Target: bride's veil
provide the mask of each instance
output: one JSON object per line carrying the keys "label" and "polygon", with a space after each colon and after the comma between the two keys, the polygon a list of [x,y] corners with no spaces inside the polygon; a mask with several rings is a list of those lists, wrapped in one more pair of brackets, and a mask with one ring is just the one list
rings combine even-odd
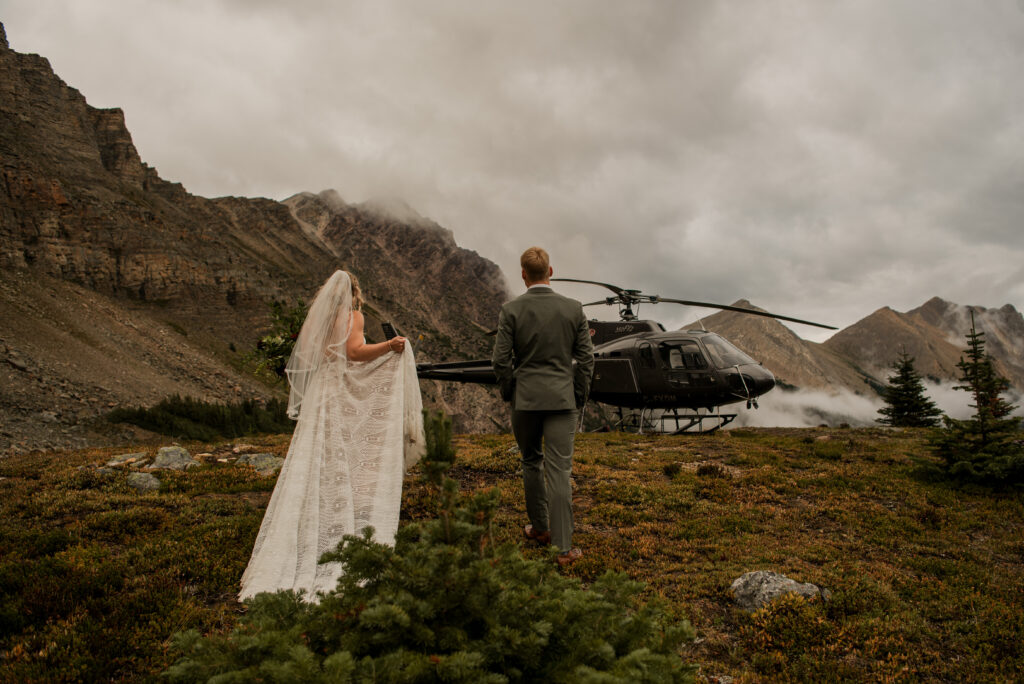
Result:
{"label": "bride's veil", "polygon": [[388,352],[368,362],[348,362],[344,347],[350,335],[352,308],[351,278],[345,271],[336,271],[315,295],[286,367],[290,388],[288,412],[298,422],[241,582],[241,598],[247,598],[261,592],[291,589],[306,591],[306,600],[319,601],[317,592],[333,590],[343,569],[339,562],[317,564],[322,554],[334,548],[345,534],[356,534],[372,526],[378,542],[392,544],[399,525],[403,470],[409,467],[424,453],[422,406],[412,349],[407,344],[401,356]]}
{"label": "bride's veil", "polygon": [[343,348],[349,334],[352,294],[349,273],[338,269],[318,291],[313,300],[286,366],[286,374],[290,387],[288,414],[292,419],[297,419],[302,408],[303,400],[308,395],[312,382],[330,356],[337,356],[338,362],[343,362],[346,358]]}

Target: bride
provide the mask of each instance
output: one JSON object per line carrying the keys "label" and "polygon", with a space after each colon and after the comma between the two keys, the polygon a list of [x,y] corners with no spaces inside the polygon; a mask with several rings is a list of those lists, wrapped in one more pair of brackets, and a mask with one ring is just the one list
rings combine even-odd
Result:
{"label": "bride", "polygon": [[334,549],[345,534],[357,534],[372,525],[377,542],[393,544],[398,525],[403,474],[423,453],[424,445],[420,395],[412,349],[401,336],[374,345],[365,343],[361,293],[356,277],[338,269],[315,295],[286,368],[290,389],[288,413],[298,423],[257,537],[250,561],[242,577],[240,599],[285,589],[305,591],[307,600],[318,601],[317,593],[333,590],[342,571],[341,563],[317,564],[322,553]]}

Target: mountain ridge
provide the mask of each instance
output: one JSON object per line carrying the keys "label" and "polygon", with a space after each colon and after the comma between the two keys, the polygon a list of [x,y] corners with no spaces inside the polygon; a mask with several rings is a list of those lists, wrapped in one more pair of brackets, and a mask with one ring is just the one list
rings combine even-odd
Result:
{"label": "mountain ridge", "polygon": [[[497,265],[457,245],[451,232],[416,214],[407,206],[378,200],[361,206],[347,205],[336,192],[321,193],[326,201],[312,210],[328,231],[320,237],[296,220],[292,206],[266,198],[204,198],[190,194],[182,184],[165,180],[138,155],[120,108],[98,109],[55,74],[46,58],[11,51],[4,32],[0,47],[0,270],[4,275],[0,315],[0,369],[0,451],[78,445],[104,411],[127,404],[151,404],[176,391],[214,402],[280,395],[282,388],[262,386],[242,371],[243,355],[269,326],[269,302],[307,300],[332,271],[342,267],[359,275],[368,299],[368,339],[382,338],[378,322],[388,319],[414,338],[418,359],[439,361],[479,355],[490,343],[479,329],[495,327],[498,308],[509,295]],[[426,404],[453,413],[458,430],[489,430],[500,402],[482,387],[447,387],[432,382],[423,384]],[[92,369],[74,368],[60,358],[60,344]],[[119,330],[126,344],[112,343],[99,329]],[[469,304],[452,294],[453,285],[474,294]],[[190,359],[189,363],[165,363],[161,356]]]}
{"label": "mountain ridge", "polygon": [[[721,334],[772,371],[783,388],[850,390],[857,394],[874,395],[884,385],[901,350],[914,357],[918,372],[936,382],[958,381],[960,374],[957,365],[966,347],[966,335],[970,327],[970,313],[974,312],[978,331],[984,332],[988,351],[992,356],[997,370],[1019,391],[1024,385],[1024,318],[1009,304],[993,310],[978,306],[964,306],[933,297],[919,307],[901,313],[887,306],[880,308],[819,344],[805,340],[778,321],[726,311],[701,319],[707,329]],[[733,305],[761,310],[742,298]]]}

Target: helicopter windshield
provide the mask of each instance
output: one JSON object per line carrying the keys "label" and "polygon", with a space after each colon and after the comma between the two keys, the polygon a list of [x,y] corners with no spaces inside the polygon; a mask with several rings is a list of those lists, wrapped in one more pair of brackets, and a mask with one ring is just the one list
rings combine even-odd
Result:
{"label": "helicopter windshield", "polygon": [[715,334],[708,334],[703,337],[702,340],[716,368],[728,368],[739,365],[756,364],[756,362],[740,350],[724,339]]}

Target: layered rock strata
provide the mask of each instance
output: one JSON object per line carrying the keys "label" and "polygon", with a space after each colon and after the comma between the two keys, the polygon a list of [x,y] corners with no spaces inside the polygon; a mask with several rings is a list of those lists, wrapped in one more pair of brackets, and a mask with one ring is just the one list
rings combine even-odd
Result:
{"label": "layered rock strata", "polygon": [[[79,424],[78,415],[132,403],[152,403],[173,392],[210,400],[280,394],[281,388],[266,388],[236,371],[242,355],[268,327],[270,301],[308,301],[333,269],[344,268],[360,276],[369,301],[368,337],[380,339],[379,320],[389,320],[414,339],[421,360],[463,359],[489,352],[489,340],[480,331],[494,326],[499,306],[508,295],[496,265],[457,246],[450,232],[408,210],[403,217],[381,205],[348,206],[335,193],[301,194],[284,203],[262,198],[203,198],[191,194],[180,184],[166,181],[139,157],[120,109],[98,109],[54,74],[46,58],[12,51],[0,25],[0,269],[5,274],[0,323],[0,374],[0,449],[52,447],[73,444],[65,435]],[[493,414],[503,412],[488,390],[424,384],[429,403],[451,411],[460,430],[494,430]],[[55,388],[66,389],[73,405],[43,412]],[[71,352],[78,369],[59,360]],[[109,341],[111,336],[131,342],[121,346]],[[323,229],[310,230],[310,219]]]}

